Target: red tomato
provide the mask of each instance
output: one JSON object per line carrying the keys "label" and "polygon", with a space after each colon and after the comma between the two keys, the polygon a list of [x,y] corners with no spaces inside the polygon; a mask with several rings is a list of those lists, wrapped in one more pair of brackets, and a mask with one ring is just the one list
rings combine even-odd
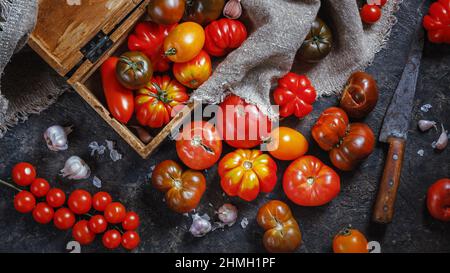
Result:
{"label": "red tomato", "polygon": [[49,190],[46,196],[46,202],[51,206],[54,208],[60,207],[63,205],[64,205],[66,197],[64,192],[61,189],[57,188],[53,188]]}
{"label": "red tomato", "polygon": [[185,125],[176,142],[176,149],[179,157],[185,165],[194,170],[202,170],[207,169],[214,165],[219,159],[222,152],[222,142],[219,134],[215,127],[210,123],[203,121],[195,121],[186,125]]}
{"label": "red tomato", "polygon": [[309,79],[304,75],[299,75],[291,72],[278,80],[278,85],[273,94],[275,103],[280,106],[280,116],[283,117],[294,115],[299,118],[302,118],[312,112],[313,108],[312,104],[316,101],[317,94]]}
{"label": "red tomato", "polygon": [[122,222],[125,219],[126,215],[126,210],[124,206],[121,203],[117,202],[113,202],[106,206],[104,213],[104,216],[108,222],[109,223],[114,224],[118,224]]}
{"label": "red tomato", "polygon": [[140,220],[138,214],[134,212],[127,212],[127,213],[123,222],[122,221],[122,226],[124,230],[136,230],[138,227],[140,223]]}
{"label": "red tomato", "polygon": [[75,216],[73,212],[67,208],[59,208],[54,214],[53,222],[56,227],[61,230],[65,230],[69,229],[74,225],[75,221]]}
{"label": "red tomato", "polygon": [[35,207],[36,203],[36,199],[35,198],[30,192],[26,191],[22,190],[24,191],[21,191],[17,194],[16,195],[14,199],[14,206],[17,211],[21,213],[28,213],[32,211]]}
{"label": "red tomato", "polygon": [[368,242],[364,235],[360,231],[353,229],[349,227],[342,230],[334,237],[333,242],[333,253],[368,253]]}
{"label": "red tomato", "polygon": [[247,32],[246,28],[244,24],[237,20],[230,19],[226,18],[224,18],[211,22],[205,29],[205,43],[204,48],[210,55],[218,57],[224,56],[240,46],[247,38]]}
{"label": "red tomato", "polygon": [[67,202],[70,209],[76,214],[84,214],[90,211],[92,204],[92,198],[90,193],[84,190],[79,189],[72,192],[69,197]]}
{"label": "red tomato", "polygon": [[428,189],[427,200],[427,205],[429,213],[435,218],[442,221],[446,221],[446,222],[450,221],[450,178],[444,178],[437,181]]}
{"label": "red tomato", "polygon": [[217,114],[217,123],[218,129],[222,136],[222,139],[229,145],[235,148],[249,149],[261,144],[262,140],[270,135],[272,124],[268,117],[261,112],[260,111],[257,106],[247,103],[241,98],[234,95],[230,95],[220,104],[221,110]]}
{"label": "red tomato", "polygon": [[223,190],[230,196],[238,196],[247,201],[252,201],[258,196],[259,192],[263,192],[267,193],[272,191],[276,184],[277,180],[277,166],[275,162],[268,154],[264,154],[258,150],[247,150],[239,149],[226,155],[219,163],[219,167],[218,171],[221,178],[221,185]]}
{"label": "red tomato", "polygon": [[177,81],[172,79],[168,75],[156,76],[148,83],[146,87],[137,91],[135,100],[136,106],[136,117],[139,123],[144,126],[148,126],[152,128],[159,128],[167,124],[171,119],[175,112],[179,111],[189,98],[189,96],[186,91],[186,88]]}
{"label": "red tomato", "polygon": [[104,93],[107,102],[108,108],[112,116],[116,119],[122,123],[126,124],[131,118],[134,111],[134,100],[133,91],[126,88],[118,81],[116,74],[116,68],[119,58],[115,57],[110,57],[103,63],[100,69]]}
{"label": "red tomato", "polygon": [[428,38],[431,42],[436,43],[445,43],[450,44],[450,0],[441,0],[433,2],[430,7],[428,15],[424,16],[423,25],[428,32]]}
{"label": "red tomato", "polygon": [[46,203],[42,202],[37,204],[32,213],[32,215],[35,221],[41,224],[47,224],[51,222],[53,218],[54,214],[54,209]]}
{"label": "red tomato", "polygon": [[95,238],[95,233],[89,229],[89,225],[87,220],[81,220],[74,225],[72,231],[72,235],[74,239],[74,240],[78,241],[81,245],[85,245],[89,244],[93,242]]}
{"label": "red tomato", "polygon": [[209,79],[212,73],[212,65],[210,56],[203,49],[195,58],[185,63],[178,63],[174,64],[173,69],[173,73],[176,79],[182,84],[187,87],[192,89],[196,89]]}
{"label": "red tomato", "polygon": [[367,4],[372,5],[376,5],[380,7],[383,7],[387,2],[387,0],[367,0]]}
{"label": "red tomato", "polygon": [[95,194],[94,195],[92,199],[92,205],[94,209],[100,212],[102,212],[105,210],[106,206],[110,204],[112,201],[112,197],[106,192],[99,192]]}
{"label": "red tomato", "polygon": [[91,217],[89,221],[89,229],[95,233],[97,234],[105,232],[105,231],[107,228],[108,224],[104,216],[100,215],[95,215]]}
{"label": "red tomato", "polygon": [[102,242],[105,247],[109,249],[114,249],[120,246],[122,239],[120,232],[114,229],[105,232],[102,238]]}
{"label": "red tomato", "polygon": [[30,190],[33,195],[38,198],[46,196],[48,192],[50,189],[50,185],[47,180],[40,178],[36,178],[32,183],[30,187]]}
{"label": "red tomato", "polygon": [[122,236],[122,241],[121,243],[124,248],[128,250],[132,250],[138,246],[140,242],[140,238],[137,232],[133,231],[126,231]]}
{"label": "red tomato", "polygon": [[331,168],[325,165],[317,158],[313,156],[303,156],[292,162],[285,172],[283,179],[283,189],[289,199],[296,204],[303,206],[320,206],[329,202],[337,196],[340,191],[340,179],[338,174]]}
{"label": "red tomato", "polygon": [[20,162],[13,167],[12,172],[12,178],[14,182],[18,185],[23,186],[27,186],[29,185],[35,180],[36,176],[36,172],[34,166],[29,163],[24,162]]}
{"label": "red tomato", "polygon": [[373,5],[365,4],[361,10],[361,18],[364,23],[369,24],[373,24],[377,22],[381,17],[381,12],[382,14],[380,7],[376,5]]}

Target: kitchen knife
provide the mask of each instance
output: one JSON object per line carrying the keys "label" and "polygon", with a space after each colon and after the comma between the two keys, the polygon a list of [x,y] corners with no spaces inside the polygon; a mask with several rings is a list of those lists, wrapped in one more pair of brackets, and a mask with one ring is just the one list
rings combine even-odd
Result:
{"label": "kitchen knife", "polygon": [[379,141],[389,144],[389,149],[381,181],[377,198],[375,203],[372,221],[379,223],[391,223],[394,212],[394,206],[399,185],[409,124],[412,112],[414,99],[417,83],[422,55],[424,40],[424,32],[420,23],[413,35],[409,57],[397,88],[392,98],[391,102],[385,115],[381,131],[380,130]]}

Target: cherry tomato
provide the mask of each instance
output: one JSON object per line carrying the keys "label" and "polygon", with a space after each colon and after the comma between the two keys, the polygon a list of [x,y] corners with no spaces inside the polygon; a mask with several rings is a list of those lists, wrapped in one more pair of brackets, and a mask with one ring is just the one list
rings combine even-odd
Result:
{"label": "cherry tomato", "polygon": [[95,237],[95,233],[89,229],[89,224],[87,220],[81,220],[76,223],[73,227],[72,232],[72,237],[82,245],[86,245],[91,243],[94,241]]}
{"label": "cherry tomato", "polygon": [[162,25],[168,25],[172,24],[177,23],[181,20],[185,12],[186,0],[153,0],[148,4],[148,8],[147,10],[150,17],[152,21]]}
{"label": "cherry tomato", "polygon": [[37,204],[32,213],[32,215],[35,221],[41,224],[47,224],[51,222],[53,218],[54,214],[54,209],[46,203],[42,202]]}
{"label": "cherry tomato", "polygon": [[294,161],[286,170],[283,179],[283,189],[289,199],[295,203],[302,206],[320,206],[329,202],[337,196],[340,191],[340,176],[331,168],[322,163],[319,159],[313,156],[303,156]]}
{"label": "cherry tomato", "polygon": [[259,110],[257,106],[248,103],[238,96],[230,95],[220,104],[221,111],[217,112],[217,128],[221,135],[223,140],[229,145],[235,148],[249,149],[261,144],[262,140],[268,137],[271,131],[272,125],[268,117]]}
{"label": "cherry tomato", "polygon": [[106,206],[104,213],[104,216],[106,219],[108,223],[114,224],[118,224],[122,222],[125,219],[126,215],[126,208],[121,203],[117,202],[113,202]]}
{"label": "cherry tomato", "polygon": [[126,231],[122,236],[122,241],[121,243],[124,248],[128,250],[131,250],[135,248],[139,245],[140,241],[140,238],[137,232],[133,231]]}
{"label": "cherry tomato", "polygon": [[46,201],[51,207],[56,208],[60,207],[65,204],[66,196],[65,194],[61,189],[57,188],[53,188],[49,190],[46,197]]}
{"label": "cherry tomato", "polygon": [[14,206],[17,211],[21,213],[28,213],[32,211],[35,207],[36,203],[36,200],[34,196],[30,192],[26,191],[23,190],[17,194],[16,195],[14,199]]}
{"label": "cherry tomato", "polygon": [[70,195],[67,202],[70,209],[76,214],[84,214],[90,211],[92,204],[92,198],[90,193],[84,190],[82,190],[78,189],[78,190],[73,191]]}
{"label": "cherry tomato", "polygon": [[108,224],[104,216],[100,215],[93,215],[89,221],[89,229],[93,232],[97,234],[105,232],[105,231],[107,228]]}
{"label": "cherry tomato", "polygon": [[194,170],[202,170],[207,169],[214,165],[219,159],[222,152],[222,142],[219,134],[215,127],[210,123],[203,121],[195,121],[186,125],[185,125],[176,142],[176,149],[179,157],[185,165]]}
{"label": "cherry tomato", "polygon": [[273,253],[288,252],[293,252],[301,245],[302,237],[300,229],[297,222],[293,216],[288,205],[283,202],[276,200],[272,200],[265,204],[258,210],[257,219],[258,224],[265,230],[263,241],[264,246],[266,250]]}
{"label": "cherry tomato", "polygon": [[34,166],[29,163],[25,162],[20,162],[13,167],[12,172],[12,178],[14,182],[18,185],[23,186],[27,186],[29,185],[35,180],[36,176],[36,172]]}
{"label": "cherry tomato", "polygon": [[197,207],[206,189],[206,179],[202,173],[190,170],[183,172],[182,168],[175,162],[171,160],[165,160],[157,165],[154,170],[151,178],[153,187],[165,193],[166,202],[169,208],[178,213],[188,213]]}
{"label": "cherry tomato", "polygon": [[368,242],[364,235],[359,231],[350,227],[345,228],[336,235],[333,240],[333,249],[334,253],[368,253]]}
{"label": "cherry tomato", "polygon": [[428,189],[427,200],[427,207],[429,212],[433,217],[442,221],[446,221],[446,222],[450,221],[450,178],[444,178],[437,181]]}
{"label": "cherry tomato", "polygon": [[47,180],[40,178],[36,178],[32,183],[30,187],[30,191],[34,196],[39,198],[42,197],[46,196],[48,192],[50,189],[50,185]]}
{"label": "cherry tomato", "polygon": [[187,22],[180,24],[172,30],[166,38],[164,42],[164,51],[166,56],[172,61],[176,63],[183,63],[187,62],[191,60],[199,54],[203,47],[205,42],[205,34],[204,30],[202,26],[196,23],[192,22]]}
{"label": "cherry tomato", "polygon": [[134,212],[127,212],[124,221],[122,222],[122,226],[124,230],[136,230],[138,227],[140,223],[140,220],[138,214]]}
{"label": "cherry tomato", "polygon": [[373,5],[365,4],[361,10],[361,18],[364,23],[369,24],[373,24],[377,22],[381,17],[381,10],[379,6],[375,5]]}
{"label": "cherry tomato", "polygon": [[109,249],[114,249],[120,246],[122,239],[120,232],[114,229],[105,232],[102,238],[102,242],[105,247]]}
{"label": "cherry tomato", "polygon": [[105,210],[106,206],[110,204],[112,202],[112,198],[111,195],[106,192],[99,192],[95,194],[94,195],[92,199],[92,205],[94,209],[100,212],[102,212]]}
{"label": "cherry tomato", "polygon": [[67,208],[59,208],[54,214],[53,222],[56,227],[61,230],[65,230],[69,229],[74,225],[75,221],[75,216],[73,212]]}
{"label": "cherry tomato", "polygon": [[210,56],[203,50],[193,59],[185,63],[175,63],[173,67],[173,73],[176,79],[182,84],[187,87],[192,89],[196,89],[209,79],[212,73],[212,65]]}
{"label": "cherry tomato", "polygon": [[270,136],[268,146],[267,144],[267,149],[272,156],[280,160],[294,160],[305,154],[308,150],[309,145],[305,137],[299,132],[293,129],[286,127],[278,127],[272,131]]}

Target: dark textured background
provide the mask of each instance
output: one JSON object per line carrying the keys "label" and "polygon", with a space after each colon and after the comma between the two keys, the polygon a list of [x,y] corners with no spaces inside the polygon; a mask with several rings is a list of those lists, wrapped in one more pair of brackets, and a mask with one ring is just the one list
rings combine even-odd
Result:
{"label": "dark textured background", "polygon": [[[51,107],[40,115],[31,116],[29,121],[14,128],[0,142],[0,177],[5,178],[9,176],[11,167],[18,161],[28,161],[35,164],[39,175],[49,180],[53,186],[58,186],[69,192],[76,188],[85,188],[93,193],[98,191],[89,180],[76,182],[62,179],[57,175],[68,156],[77,155],[86,160],[96,176],[102,178],[104,190],[139,214],[142,222],[139,230],[142,240],[137,252],[260,252],[264,251],[261,241],[263,232],[256,223],[255,216],[260,205],[271,199],[279,199],[289,203],[303,233],[303,243],[299,252],[330,252],[332,238],[344,225],[351,224],[365,233],[369,240],[380,241],[382,252],[450,252],[450,224],[431,219],[424,204],[427,189],[437,178],[450,177],[450,147],[440,153],[433,151],[431,144],[440,134],[434,130],[424,133],[418,131],[416,125],[418,120],[423,118],[439,121],[450,127],[449,109],[450,105],[450,46],[426,44],[410,129],[404,166],[394,221],[390,225],[382,226],[371,223],[370,218],[387,148],[384,144],[378,143],[375,151],[355,172],[341,173],[342,190],[339,196],[329,204],[322,207],[308,208],[297,206],[287,200],[279,182],[272,194],[264,195],[250,203],[223,196],[215,166],[206,172],[208,187],[199,208],[200,213],[214,214],[214,209],[226,202],[233,202],[239,209],[239,221],[244,217],[248,218],[249,224],[245,230],[238,223],[230,228],[215,231],[202,238],[193,238],[187,231],[192,219],[171,212],[162,201],[164,195],[151,188],[146,178],[152,165],[165,159],[177,159],[173,141],[166,140],[157,152],[148,160],[143,160],[75,93],[66,93]],[[71,240],[71,233],[56,230],[52,225],[44,226],[36,224],[30,215],[21,215],[14,210],[12,202],[14,194],[11,189],[0,187],[0,252],[65,252],[66,243]],[[405,62],[417,7],[420,0],[408,0],[403,3],[398,15],[399,23],[395,26],[387,48],[377,55],[375,62],[367,69],[377,80],[382,94],[376,109],[366,120],[377,135],[392,93],[398,82]],[[75,132],[69,136],[70,145],[69,150],[57,153],[48,150],[42,136],[46,128],[55,124],[75,124]],[[115,140],[119,149],[124,155],[123,160],[113,163],[107,155],[90,157],[88,144],[93,141],[102,142],[106,139]],[[304,121],[286,120],[285,125],[294,126],[310,139],[309,130],[321,111],[337,102],[337,97],[322,98],[315,106],[314,112]],[[29,63],[28,69],[43,70],[49,69],[33,53],[12,61]],[[317,156],[329,164],[327,156],[312,140],[309,153]],[[82,248],[82,252],[98,252],[105,251],[98,238],[93,244]],[[428,102],[434,107],[427,113],[421,112],[419,107]],[[280,177],[288,163],[280,163]],[[426,153],[421,158],[416,152],[421,148]],[[224,154],[231,149],[226,148]]]}

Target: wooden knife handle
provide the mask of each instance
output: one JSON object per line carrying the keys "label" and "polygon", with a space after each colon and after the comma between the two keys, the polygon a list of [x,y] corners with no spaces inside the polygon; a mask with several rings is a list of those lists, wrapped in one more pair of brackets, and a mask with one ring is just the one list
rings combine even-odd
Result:
{"label": "wooden knife handle", "polygon": [[405,149],[405,139],[400,138],[390,137],[388,140],[389,146],[389,150],[384,169],[383,175],[381,180],[378,194],[374,208],[373,219],[374,222],[386,224],[391,222],[394,214],[394,206],[399,185]]}

